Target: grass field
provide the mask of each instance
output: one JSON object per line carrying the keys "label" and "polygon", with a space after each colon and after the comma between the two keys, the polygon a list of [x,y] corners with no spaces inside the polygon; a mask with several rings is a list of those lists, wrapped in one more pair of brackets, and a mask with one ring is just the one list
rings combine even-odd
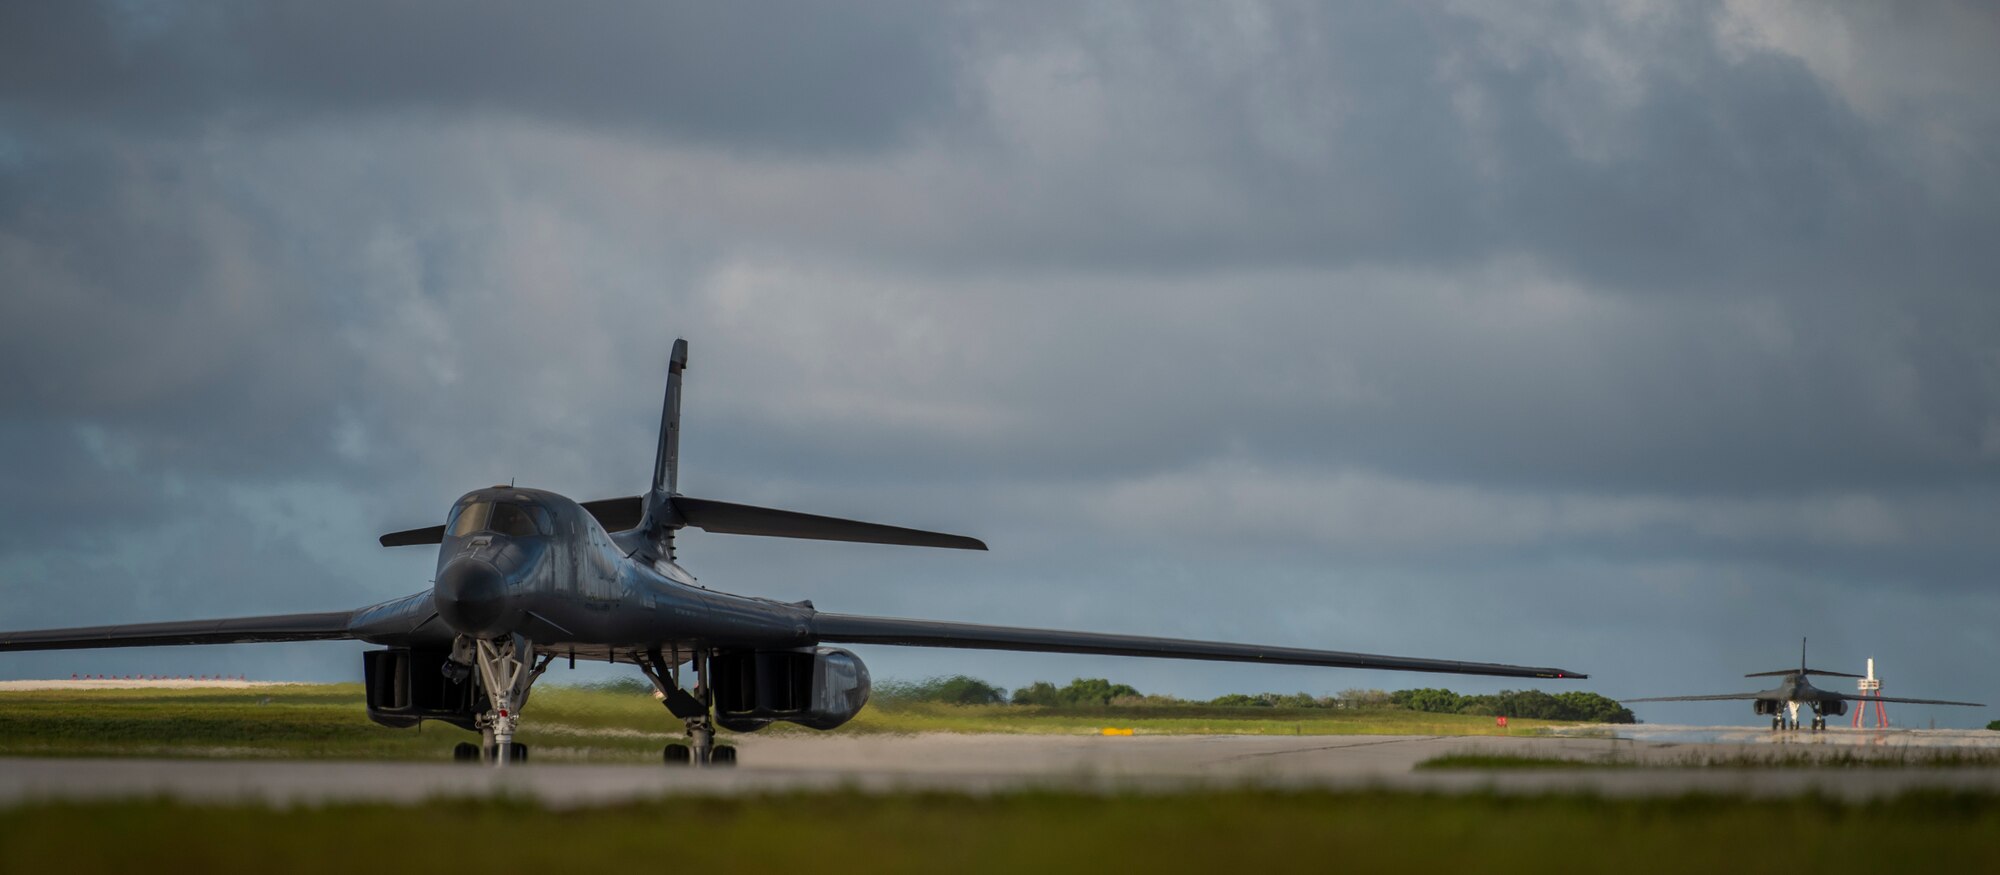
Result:
{"label": "grass field", "polygon": [[[436,801],[413,807],[355,806],[297,809],[150,802],[41,805],[0,810],[0,872],[115,872],[152,871],[353,873],[357,871],[627,871],[665,867],[691,871],[1060,872],[1400,871],[1421,872],[1619,871],[1624,873],[1744,871],[1835,865],[1866,871],[1983,871],[2000,849],[2000,797],[1932,794],[1858,805],[1813,798],[1759,801],[1706,797],[1646,801],[1588,798],[1250,792],[1106,797],[1035,793],[994,796],[813,794],[726,800],[674,800],[600,808],[551,810],[517,801]],[[1755,851],[1778,842],[1782,857]]]}
{"label": "grass field", "polygon": [[[0,693],[0,756],[307,757],[316,758],[439,759],[454,744],[477,736],[444,724],[427,723],[421,731],[384,728],[367,720],[359,684],[260,687],[241,690],[137,689]],[[1131,728],[1142,734],[1499,734],[1489,717],[1431,714],[1395,709],[1344,711],[1317,709],[1225,708],[1201,705],[1112,707],[1082,710],[1011,706],[953,706],[930,704],[872,705],[837,733],[997,732],[1004,733],[1092,733],[1106,727]],[[602,761],[653,759],[664,742],[680,734],[680,726],[648,695],[618,691],[550,686],[534,690],[519,736],[539,760]],[[1517,719],[1510,731],[1521,735],[1552,724]],[[780,723],[765,732],[815,732]]]}

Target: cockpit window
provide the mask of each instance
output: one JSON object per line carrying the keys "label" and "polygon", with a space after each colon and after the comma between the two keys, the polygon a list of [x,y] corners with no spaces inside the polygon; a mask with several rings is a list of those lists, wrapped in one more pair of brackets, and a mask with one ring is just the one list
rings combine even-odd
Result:
{"label": "cockpit window", "polygon": [[494,507],[489,526],[494,532],[511,537],[527,537],[548,533],[547,514],[540,508],[508,503],[496,503]]}
{"label": "cockpit window", "polygon": [[480,501],[464,505],[456,509],[448,528],[451,535],[462,537],[486,530],[510,537],[527,537],[552,534],[553,528],[551,516],[546,509],[538,505],[503,502]]}
{"label": "cockpit window", "polygon": [[463,505],[456,511],[448,531],[454,536],[463,537],[485,529],[493,506],[491,502],[482,501]]}

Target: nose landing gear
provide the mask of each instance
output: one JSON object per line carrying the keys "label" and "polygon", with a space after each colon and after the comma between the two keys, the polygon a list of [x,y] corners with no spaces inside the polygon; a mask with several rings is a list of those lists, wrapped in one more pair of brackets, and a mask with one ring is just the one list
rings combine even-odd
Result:
{"label": "nose landing gear", "polygon": [[488,710],[475,718],[475,724],[481,732],[483,744],[477,747],[463,742],[454,749],[454,760],[485,760],[497,767],[528,760],[528,747],[513,740],[521,710],[525,707],[531,687],[554,658],[554,654],[542,654],[538,661],[531,644],[519,635],[494,641],[461,639],[456,650],[466,650],[478,673],[480,684],[488,699]]}

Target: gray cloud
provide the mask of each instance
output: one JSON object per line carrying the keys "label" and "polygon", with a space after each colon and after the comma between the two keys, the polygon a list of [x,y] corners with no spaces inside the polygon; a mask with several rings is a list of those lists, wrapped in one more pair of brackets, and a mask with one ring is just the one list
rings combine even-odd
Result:
{"label": "gray cloud", "polygon": [[196,132],[217,124],[252,127],[372,112],[449,120],[471,114],[514,114],[769,149],[820,151],[872,146],[896,139],[915,120],[951,109],[953,35],[936,4],[884,2],[844,10],[809,2],[768,3],[755,10],[701,3],[656,4],[612,1],[552,7],[531,3],[349,4],[333,7],[304,3],[229,3],[180,8],[84,3],[12,8],[0,32],[0,80],[13,82],[7,103],[28,119]]}

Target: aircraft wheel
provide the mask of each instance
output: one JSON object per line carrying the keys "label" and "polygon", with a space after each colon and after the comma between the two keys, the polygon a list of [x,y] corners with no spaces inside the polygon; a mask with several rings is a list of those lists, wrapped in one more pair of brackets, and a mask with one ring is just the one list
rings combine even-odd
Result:
{"label": "aircraft wheel", "polygon": [[477,762],[481,756],[481,750],[479,746],[470,743],[462,742],[453,747],[453,760],[460,762]]}
{"label": "aircraft wheel", "polygon": [[1782,727],[1783,717],[1773,717],[1771,729],[1774,731],[1779,731]]}
{"label": "aircraft wheel", "polygon": [[734,766],[737,761],[736,749],[732,746],[718,745],[711,754],[711,764],[721,766]]}
{"label": "aircraft wheel", "polygon": [[[510,752],[509,761],[514,764],[523,763],[529,759],[529,748],[523,743],[515,742],[510,744]],[[483,750],[484,760],[490,763],[498,762],[498,746],[494,745]]]}
{"label": "aircraft wheel", "polygon": [[662,754],[664,763],[669,766],[688,766],[692,763],[691,748],[685,743],[669,743],[663,749]]}

